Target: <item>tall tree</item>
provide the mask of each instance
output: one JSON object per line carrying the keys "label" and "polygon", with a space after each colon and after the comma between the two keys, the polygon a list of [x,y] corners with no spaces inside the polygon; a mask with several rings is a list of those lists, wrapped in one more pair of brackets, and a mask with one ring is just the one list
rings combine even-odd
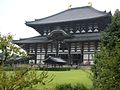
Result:
{"label": "tall tree", "polygon": [[94,77],[94,86],[97,88],[94,90],[120,90],[120,11],[118,10],[116,10],[116,11],[113,17],[112,16],[112,21],[110,25],[106,28],[105,32],[102,34],[100,48],[100,52],[99,52],[95,55],[95,59],[94,64],[92,68],[93,73]]}

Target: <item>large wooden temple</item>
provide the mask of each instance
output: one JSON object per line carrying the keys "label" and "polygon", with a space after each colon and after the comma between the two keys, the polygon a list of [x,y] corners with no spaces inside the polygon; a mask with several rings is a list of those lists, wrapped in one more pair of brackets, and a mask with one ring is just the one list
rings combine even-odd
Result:
{"label": "large wooden temple", "polygon": [[104,30],[109,23],[111,23],[111,16],[112,16],[110,12],[107,13],[106,11],[99,11],[90,6],[86,6],[84,7],[72,8],[61,12],[51,16],[40,19],[37,19],[33,21],[26,22],[25,24],[30,27],[35,29],[36,31],[40,33],[40,35],[39,36],[23,39],[18,40],[14,40],[14,43],[20,46],[27,51],[30,56],[32,56],[31,60],[35,60],[34,61],[35,64],[40,63],[44,60],[50,56],[55,57],[61,58],[68,62],[66,63],[69,64],[77,64],[75,65],[84,64],[92,64],[93,62],[93,58],[95,51],[99,51],[100,33],[100,32],[104,31]]}

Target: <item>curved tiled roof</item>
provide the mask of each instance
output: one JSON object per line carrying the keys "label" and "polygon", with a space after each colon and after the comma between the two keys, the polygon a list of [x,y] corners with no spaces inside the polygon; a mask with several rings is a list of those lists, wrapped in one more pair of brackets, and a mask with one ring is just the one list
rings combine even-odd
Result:
{"label": "curved tiled roof", "polygon": [[[88,33],[84,34],[77,34],[73,35],[73,37],[66,39],[64,39],[65,42],[69,42],[78,41],[87,41],[100,40],[100,33]],[[47,37],[41,36],[38,36],[34,37],[25,39],[15,40],[12,42],[16,44],[20,44],[29,43],[27,44],[32,43],[48,43],[53,41],[51,39],[50,41]]]}
{"label": "curved tiled roof", "polygon": [[52,40],[48,40],[47,37],[41,36],[37,36],[29,38],[28,38],[17,40],[13,40],[13,43],[17,44],[21,44],[24,43],[22,44],[27,43],[43,43],[50,42]]}
{"label": "curved tiled roof", "polygon": [[73,38],[63,40],[66,42],[70,42],[81,41],[97,41],[95,40],[99,41],[100,39],[100,33],[88,33],[84,34],[79,34],[73,35]]}
{"label": "curved tiled roof", "polygon": [[106,12],[99,11],[90,6],[86,6],[84,7],[72,8],[59,13],[45,18],[35,20],[35,21],[26,22],[26,25],[29,25],[27,26],[32,25],[38,25],[45,24],[56,23],[65,22],[72,21],[83,20],[96,18],[103,17],[110,15],[110,13],[106,13]]}

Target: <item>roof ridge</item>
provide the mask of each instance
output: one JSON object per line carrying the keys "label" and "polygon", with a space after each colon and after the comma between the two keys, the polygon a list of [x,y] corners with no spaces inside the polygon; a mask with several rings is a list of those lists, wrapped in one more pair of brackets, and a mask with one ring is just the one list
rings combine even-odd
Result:
{"label": "roof ridge", "polygon": [[[37,21],[49,18],[55,16],[64,12],[69,11],[73,9],[77,9],[90,7],[92,6],[81,6],[83,7],[78,7],[67,9],[55,14],[42,18],[38,19],[35,19],[35,21]],[[35,22],[33,21],[28,21],[27,23],[27,20],[25,24],[29,23],[30,22]]]}
{"label": "roof ridge", "polygon": [[91,7],[92,6],[84,6],[80,7],[74,7],[69,9],[69,10],[72,9],[78,9]]}
{"label": "roof ridge", "polygon": [[[49,20],[49,18],[53,18],[59,15],[63,15],[67,13],[72,12],[75,10],[80,10],[78,9],[82,10],[87,10],[92,11],[96,13],[103,14],[103,16],[109,15],[110,14],[103,11],[98,10],[91,6],[84,6],[80,7],[76,7],[64,10],[60,12],[46,17],[38,19],[36,19],[33,21],[29,21],[25,23],[25,24],[29,26],[33,24],[33,25],[36,24],[33,22],[37,22],[36,23],[42,21],[41,22],[43,21],[44,22],[45,20]],[[61,21],[62,22],[65,20]],[[85,8],[86,9],[84,9],[84,8]],[[53,19],[53,21],[54,21],[54,20]],[[51,23],[52,23],[52,22],[51,21]],[[44,24],[44,23],[43,23],[43,24]]]}
{"label": "roof ridge", "polygon": [[89,6],[81,6],[83,7],[79,7],[71,8],[72,9],[79,9],[86,8],[90,8],[94,10],[95,11],[102,13],[104,13],[108,14],[109,13],[105,12],[106,10],[105,11],[101,11],[97,9],[93,8],[95,7]]}

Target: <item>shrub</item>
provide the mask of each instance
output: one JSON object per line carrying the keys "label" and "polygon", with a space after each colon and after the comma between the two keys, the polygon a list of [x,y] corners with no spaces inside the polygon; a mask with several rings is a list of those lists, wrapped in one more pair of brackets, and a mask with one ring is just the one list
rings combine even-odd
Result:
{"label": "shrub", "polygon": [[99,52],[95,55],[95,59],[94,64],[92,68],[92,72],[93,72],[94,79],[93,83],[94,87],[95,90],[120,90],[120,11],[117,10],[113,17],[112,22],[107,28],[103,34],[101,39],[100,48],[100,52]]}
{"label": "shrub", "polygon": [[4,71],[17,71],[21,69],[25,69],[22,67],[3,67],[4,69]]}
{"label": "shrub", "polygon": [[22,69],[16,70],[11,71],[13,72],[7,71],[6,72],[2,66],[0,66],[0,90],[22,90],[26,88],[29,88],[29,90],[31,89],[33,90],[34,86],[38,84],[39,83],[43,84],[44,86],[44,84],[53,80],[53,76],[52,78],[51,76],[49,80],[45,80],[49,77],[48,76],[47,72],[43,71],[43,72],[39,74],[38,75],[36,71],[32,69],[32,70],[28,68],[24,67],[20,68]]}
{"label": "shrub", "polygon": [[65,84],[57,85],[55,88],[55,90],[92,90],[90,89],[89,89],[82,84],[78,84],[72,85],[70,82],[69,84]]}
{"label": "shrub", "polygon": [[[38,70],[49,71],[70,71],[71,68],[66,67],[62,68],[46,68],[42,67],[44,68],[34,68],[34,70]],[[7,71],[14,71],[15,70],[16,71],[22,69],[24,67],[4,67],[4,70]]]}

